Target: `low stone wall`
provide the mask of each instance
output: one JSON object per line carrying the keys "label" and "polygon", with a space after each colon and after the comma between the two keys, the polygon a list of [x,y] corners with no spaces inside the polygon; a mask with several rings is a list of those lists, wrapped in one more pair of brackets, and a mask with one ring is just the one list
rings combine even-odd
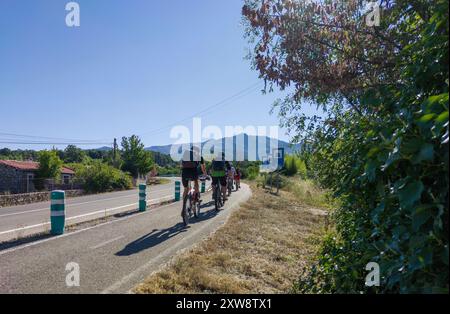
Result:
{"label": "low stone wall", "polygon": [[[50,201],[50,192],[46,192],[26,193],[22,194],[0,195],[0,208],[3,207],[22,205],[39,202]],[[84,190],[66,190],[66,197],[72,197],[84,195]]]}

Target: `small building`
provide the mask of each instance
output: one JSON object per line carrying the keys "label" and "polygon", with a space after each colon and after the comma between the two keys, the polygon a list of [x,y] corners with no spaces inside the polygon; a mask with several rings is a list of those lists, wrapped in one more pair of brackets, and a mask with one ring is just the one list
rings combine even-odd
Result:
{"label": "small building", "polygon": [[[19,193],[27,193],[36,191],[34,181],[39,166],[39,162],[28,161],[0,160],[0,193],[10,193],[14,194]],[[61,167],[61,186],[69,186],[75,174],[73,170],[66,167]]]}

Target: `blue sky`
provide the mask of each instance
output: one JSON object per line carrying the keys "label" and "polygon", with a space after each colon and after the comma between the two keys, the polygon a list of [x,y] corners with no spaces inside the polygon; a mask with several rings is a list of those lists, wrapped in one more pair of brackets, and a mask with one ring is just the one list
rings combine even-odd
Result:
{"label": "blue sky", "polygon": [[[68,28],[65,23],[67,1],[55,0],[0,0],[0,133],[6,133],[72,139],[93,140],[108,143],[114,138],[135,134],[140,135],[146,146],[172,143],[169,125],[182,120],[187,127],[193,124],[187,118],[257,83],[258,75],[245,57],[249,48],[241,21],[242,0],[79,0],[82,25],[78,28]],[[277,116],[269,114],[272,102],[285,94],[278,92],[264,95],[256,88],[252,93],[212,109],[202,118],[203,125],[216,125],[223,129],[224,125],[277,125]],[[61,141],[0,134],[0,140]],[[49,149],[52,145],[17,145],[0,143],[0,147]],[[281,132],[280,139],[289,139]]]}

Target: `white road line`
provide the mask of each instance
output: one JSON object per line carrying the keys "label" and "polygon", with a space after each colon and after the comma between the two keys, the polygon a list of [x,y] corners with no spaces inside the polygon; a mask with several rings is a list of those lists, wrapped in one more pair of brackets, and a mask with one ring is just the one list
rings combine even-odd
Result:
{"label": "white road line", "polygon": [[153,213],[154,211],[162,209],[170,206],[174,204],[169,204],[156,208],[151,211],[141,212],[134,215],[123,217],[116,220],[114,220],[103,223],[100,224],[75,231],[67,233],[57,236],[38,241],[27,244],[9,249],[2,251],[0,251],[0,256],[9,253],[22,249],[29,247],[35,246],[43,243],[61,238],[73,235],[96,228],[114,223],[124,220],[136,217],[144,214]]}
{"label": "white road line", "polygon": [[0,235],[10,233],[12,232],[25,230],[34,228],[43,226],[51,224],[49,223],[51,222],[48,222],[44,223],[38,224],[22,227],[10,230],[0,232]]}
{"label": "white road line", "polygon": [[[30,247],[61,238],[73,235],[96,228],[114,223],[124,220],[132,218],[145,214],[152,213],[173,205],[177,203],[173,203],[161,206],[149,211],[141,212],[133,215],[127,216],[114,220],[103,223],[93,226],[82,229],[46,239],[19,246],[6,250],[0,251],[0,256],[9,253],[25,248]],[[39,225],[44,225],[43,223]]]}
{"label": "white road line", "polygon": [[94,212],[92,212],[85,214],[74,216],[67,218],[66,217],[66,221],[89,216],[101,213],[105,213],[119,209],[120,209],[132,206],[136,206],[139,204],[137,203],[132,203],[134,204],[130,204],[112,208],[103,210],[99,210]]}
{"label": "white road line", "polygon": [[91,247],[91,249],[97,249],[111,243],[120,239],[124,238],[124,235],[121,235],[121,236],[114,238],[99,244],[95,246]]}
{"label": "white road line", "polygon": [[[92,212],[85,214],[74,216],[66,218],[66,221],[73,220],[79,218],[90,216],[102,213],[107,213],[116,210],[124,208],[138,205],[138,203],[131,203],[133,204],[129,204],[121,206],[108,209],[100,210],[93,212]],[[40,227],[51,224],[49,223],[51,222],[44,222],[46,223],[37,224],[18,228],[4,231],[0,232],[0,235],[6,234],[28,229]],[[167,199],[173,196],[170,195],[168,196],[167,196],[151,200],[148,201],[152,204],[151,202],[156,202],[155,204],[160,200]]]}
{"label": "white road line", "polygon": [[[138,193],[134,194],[121,196],[103,199],[90,201],[75,203],[66,203],[66,208],[69,208],[74,206],[87,204],[99,202],[103,201],[107,201],[117,199],[133,197],[138,197]],[[35,212],[44,211],[49,210],[50,204],[48,207],[44,208],[37,209],[25,211],[11,213],[5,214],[0,214],[0,217],[4,217],[9,216],[24,214]],[[149,193],[154,192],[161,192],[166,191],[173,190],[173,188],[169,188],[165,189],[151,191],[153,190],[150,189]]]}
{"label": "white road line", "polygon": [[[69,208],[74,206],[87,204],[92,203],[117,199],[131,197],[137,197],[137,193],[136,195],[129,195],[111,198],[98,200],[83,202],[77,203],[73,203],[67,204],[66,202],[66,208]],[[0,217],[10,216],[24,214],[40,211],[49,210],[50,206],[49,207],[38,209],[26,211],[19,212],[13,213],[4,214],[0,215]]]}

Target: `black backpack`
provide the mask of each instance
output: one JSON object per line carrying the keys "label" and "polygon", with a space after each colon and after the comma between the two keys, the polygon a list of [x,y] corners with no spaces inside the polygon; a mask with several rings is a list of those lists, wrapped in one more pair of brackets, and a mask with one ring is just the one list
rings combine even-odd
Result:
{"label": "black backpack", "polygon": [[[194,153],[191,149],[190,151],[186,151],[183,157],[182,164],[182,168],[185,169],[191,169],[196,168],[199,166],[200,162],[198,161],[194,161],[194,156],[193,158]],[[189,152],[189,158],[187,155]]]}
{"label": "black backpack", "polygon": [[224,171],[225,169],[225,161],[213,161],[212,164],[212,169],[215,171]]}

